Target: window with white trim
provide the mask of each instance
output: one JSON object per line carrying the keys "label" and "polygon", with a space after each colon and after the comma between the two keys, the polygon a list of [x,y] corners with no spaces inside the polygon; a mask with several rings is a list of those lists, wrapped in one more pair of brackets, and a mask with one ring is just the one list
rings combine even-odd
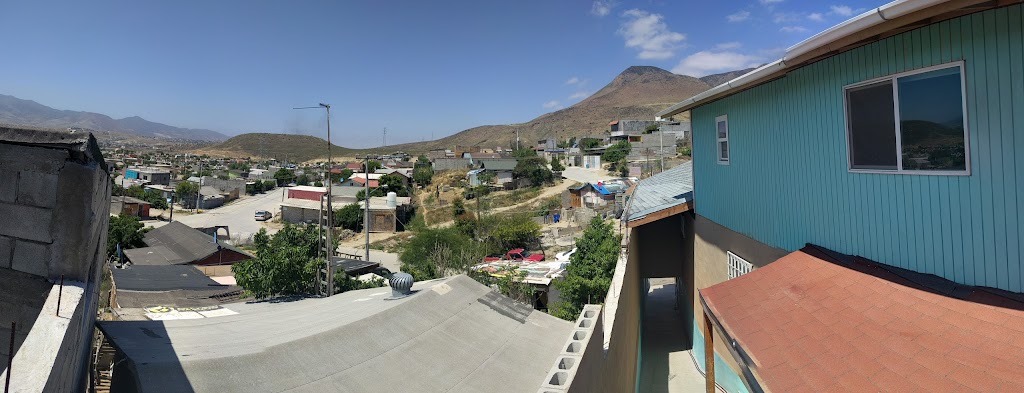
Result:
{"label": "window with white trim", "polygon": [[728,278],[731,279],[735,278],[750,272],[753,270],[753,265],[730,251],[727,251],[729,273]]}
{"label": "window with white trim", "polygon": [[729,164],[729,135],[727,115],[717,116],[715,120],[716,126],[716,140],[717,142],[716,146],[718,159],[717,160],[719,164]]}
{"label": "window with white trim", "polygon": [[962,61],[893,75],[844,87],[846,109],[849,170],[863,172],[969,175],[969,156],[966,108]]}

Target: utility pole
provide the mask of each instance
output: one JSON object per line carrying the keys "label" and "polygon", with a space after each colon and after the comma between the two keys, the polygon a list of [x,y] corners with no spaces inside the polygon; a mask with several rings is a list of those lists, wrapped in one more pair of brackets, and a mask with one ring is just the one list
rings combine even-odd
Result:
{"label": "utility pole", "polygon": [[370,259],[370,212],[369,205],[370,207],[369,169],[369,154],[364,155],[364,229],[366,233],[365,240],[365,259],[368,263]]}
{"label": "utility pole", "polygon": [[202,169],[203,161],[200,159],[198,178],[199,178],[198,185],[196,206],[195,210],[197,214],[200,213],[201,194],[202,180]]}
{"label": "utility pole", "polygon": [[386,141],[387,129],[388,128],[384,127],[383,132],[383,147],[385,151],[385,155],[386,153],[386,145],[387,147]]}
{"label": "utility pole", "polygon": [[659,126],[658,133],[659,131],[659,148],[660,168],[659,173],[663,172],[664,170],[664,159],[663,136],[663,131],[662,131]]}

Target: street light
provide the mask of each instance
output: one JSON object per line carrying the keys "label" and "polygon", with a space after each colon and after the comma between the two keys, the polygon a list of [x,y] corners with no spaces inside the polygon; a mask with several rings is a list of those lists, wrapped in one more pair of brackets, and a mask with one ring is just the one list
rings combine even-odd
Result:
{"label": "street light", "polygon": [[[333,246],[333,210],[331,204],[331,189],[332,184],[330,176],[330,172],[333,166],[331,154],[330,127],[330,104],[319,103],[318,106],[302,107],[296,107],[292,109],[317,109],[322,108],[326,109],[327,117],[327,148],[328,162],[325,180],[327,201],[326,206],[328,212],[327,217],[325,249],[325,254],[327,265],[327,296],[333,295],[334,285],[334,267],[332,262]],[[323,216],[321,215],[321,221]]]}

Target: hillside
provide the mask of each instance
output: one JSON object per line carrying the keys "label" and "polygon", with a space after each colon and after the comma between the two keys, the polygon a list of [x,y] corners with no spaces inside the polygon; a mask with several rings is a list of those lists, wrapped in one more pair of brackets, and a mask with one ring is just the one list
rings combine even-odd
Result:
{"label": "hillside", "polygon": [[[317,137],[306,135],[274,134],[264,133],[250,133],[236,136],[220,143],[195,150],[198,154],[206,154],[217,157],[245,157],[274,158],[291,162],[303,162],[327,157],[327,141]],[[332,145],[331,153],[334,158],[352,154],[352,149]]]}
{"label": "hillside", "polygon": [[[137,116],[120,119],[115,119],[99,113],[55,109],[30,100],[24,100],[12,96],[0,94],[0,123],[58,129],[73,127],[105,132],[113,132],[166,140],[209,141],[220,141],[226,139],[226,135],[210,130],[181,128],[149,121]],[[96,135],[101,138],[102,133]]]}
{"label": "hillside", "polygon": [[740,70],[717,74],[710,75],[706,76],[700,78],[700,80],[705,82],[711,87],[715,87],[738,77],[749,72],[754,70],[756,68],[750,68],[748,69]]}
{"label": "hillside", "polygon": [[[707,82],[690,76],[678,75],[656,67],[646,66],[634,66],[626,69],[595,94],[570,107],[542,115],[526,123],[507,125],[489,125],[472,128],[438,140],[393,146],[395,150],[419,152],[437,148],[450,148],[455,145],[507,146],[516,130],[520,131],[520,137],[524,144],[534,143],[540,139],[556,136],[562,138],[605,135],[610,121],[621,119],[653,119],[655,112],[711,88]],[[731,74],[743,71],[735,72],[704,77],[714,82]]]}

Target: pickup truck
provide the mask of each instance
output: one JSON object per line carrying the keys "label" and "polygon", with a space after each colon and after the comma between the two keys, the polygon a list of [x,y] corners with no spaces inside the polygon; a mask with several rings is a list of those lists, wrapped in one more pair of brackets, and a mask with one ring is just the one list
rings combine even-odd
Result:
{"label": "pickup truck", "polygon": [[511,261],[516,261],[537,262],[544,261],[545,257],[543,253],[531,253],[521,248],[517,248],[509,251],[505,254],[494,254],[484,257],[484,262]]}

